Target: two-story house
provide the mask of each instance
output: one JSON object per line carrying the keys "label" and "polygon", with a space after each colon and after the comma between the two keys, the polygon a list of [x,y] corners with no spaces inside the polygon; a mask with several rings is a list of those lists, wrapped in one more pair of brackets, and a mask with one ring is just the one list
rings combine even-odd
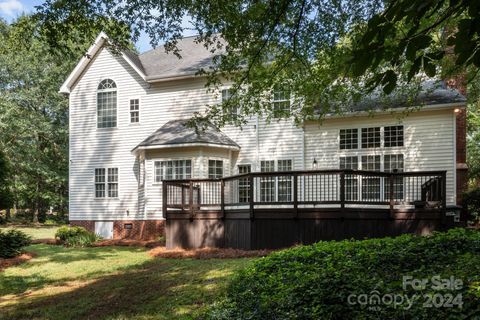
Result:
{"label": "two-story house", "polygon": [[[387,111],[380,111],[373,117],[360,107],[344,116],[330,116],[322,122],[306,122],[298,127],[288,118],[268,123],[260,117],[252,117],[242,129],[230,125],[220,129],[210,127],[202,132],[196,132],[184,124],[194,113],[228,96],[228,84],[217,95],[207,92],[204,78],[196,75],[197,69],[208,67],[212,62],[212,54],[190,36],[177,42],[183,59],[168,53],[161,47],[139,54],[126,51],[120,54],[112,54],[105,46],[108,37],[102,32],[59,90],[69,96],[70,114],[70,169],[69,174],[70,222],[96,232],[107,238],[133,237],[154,238],[163,234],[165,223],[165,199],[161,188],[165,180],[200,178],[217,178],[254,172],[300,171],[332,169],[368,170],[378,172],[446,171],[446,204],[455,205],[465,179],[465,98],[455,90],[447,87],[442,83],[420,96],[423,107],[405,117],[399,117],[394,113],[403,111],[402,104]],[[259,202],[292,200],[292,181],[262,179],[259,183]],[[387,187],[383,180],[357,179],[346,179],[348,198],[357,200],[372,192],[383,199]],[[244,179],[238,181],[236,200],[239,203],[252,201]],[[274,93],[272,103],[278,108],[289,108],[289,97],[280,91]],[[302,195],[308,194],[308,185],[302,181]],[[405,187],[401,181],[402,194]]]}

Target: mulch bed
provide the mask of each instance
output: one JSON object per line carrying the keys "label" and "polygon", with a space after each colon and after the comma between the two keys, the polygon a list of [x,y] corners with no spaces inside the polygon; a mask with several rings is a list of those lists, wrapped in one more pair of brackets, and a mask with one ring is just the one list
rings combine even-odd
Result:
{"label": "mulch bed", "polygon": [[14,258],[3,259],[5,258],[0,258],[0,272],[9,267],[10,267],[21,264],[35,257],[36,255],[35,253],[31,252],[26,252]]}
{"label": "mulch bed", "polygon": [[102,240],[97,242],[92,245],[94,247],[117,246],[134,246],[150,248],[154,248],[160,246],[165,246],[164,242],[160,241],[152,240],[125,240],[127,239],[120,240],[122,239],[118,240],[112,239],[114,240]]}
{"label": "mulch bed", "polygon": [[53,239],[49,238],[51,239],[35,239],[31,241],[31,244],[43,244],[56,245],[60,245],[63,243],[59,240],[57,239]]}
{"label": "mulch bed", "polygon": [[237,258],[260,257],[266,256],[272,252],[272,250],[243,250],[235,249],[215,248],[211,248],[191,249],[189,250],[177,248],[175,249],[167,249],[164,247],[158,247],[148,251],[151,256],[164,258],[183,259],[187,258],[194,259],[226,259]]}

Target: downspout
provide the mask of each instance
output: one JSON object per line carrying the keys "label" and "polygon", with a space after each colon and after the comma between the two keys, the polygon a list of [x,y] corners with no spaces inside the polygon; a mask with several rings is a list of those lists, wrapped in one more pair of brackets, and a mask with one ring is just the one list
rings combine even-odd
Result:
{"label": "downspout", "polygon": [[302,132],[301,137],[302,135],[301,153],[302,169],[302,170],[306,170],[305,155],[305,127],[303,123],[302,126]]}
{"label": "downspout", "polygon": [[256,130],[256,158],[255,171],[260,171],[259,164],[259,119],[257,114],[256,118],[256,122],[255,126]]}
{"label": "downspout", "polygon": [[453,122],[453,135],[452,133],[453,141],[453,172],[452,170],[453,178],[453,204],[456,205],[457,203],[457,198],[456,200],[457,194],[457,166],[456,162],[457,158],[457,151],[456,130],[456,119],[457,115],[454,108],[453,113],[453,118],[452,116]]}

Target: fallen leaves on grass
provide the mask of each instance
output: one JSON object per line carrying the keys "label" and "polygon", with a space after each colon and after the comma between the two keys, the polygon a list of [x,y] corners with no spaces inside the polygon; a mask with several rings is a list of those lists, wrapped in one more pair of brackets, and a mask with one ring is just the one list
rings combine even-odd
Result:
{"label": "fallen leaves on grass", "polygon": [[3,259],[5,258],[0,258],[0,272],[9,267],[15,266],[25,262],[31,259],[36,256],[36,254],[32,252],[27,252],[13,258]]}
{"label": "fallen leaves on grass", "polygon": [[190,249],[190,250],[178,248],[172,249],[167,249],[164,247],[157,247],[149,251],[149,255],[156,257],[166,258],[181,259],[187,258],[200,259],[226,259],[239,258],[258,257],[262,257],[268,255],[272,250],[244,250],[234,249],[212,248]]}

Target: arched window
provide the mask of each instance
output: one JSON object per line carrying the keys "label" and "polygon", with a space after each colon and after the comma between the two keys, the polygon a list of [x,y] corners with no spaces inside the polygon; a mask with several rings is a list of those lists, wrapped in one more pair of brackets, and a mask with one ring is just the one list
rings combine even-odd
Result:
{"label": "arched window", "polygon": [[116,127],[117,123],[117,89],[116,85],[114,81],[110,79],[106,79],[101,81],[97,89],[97,128],[107,128]]}

